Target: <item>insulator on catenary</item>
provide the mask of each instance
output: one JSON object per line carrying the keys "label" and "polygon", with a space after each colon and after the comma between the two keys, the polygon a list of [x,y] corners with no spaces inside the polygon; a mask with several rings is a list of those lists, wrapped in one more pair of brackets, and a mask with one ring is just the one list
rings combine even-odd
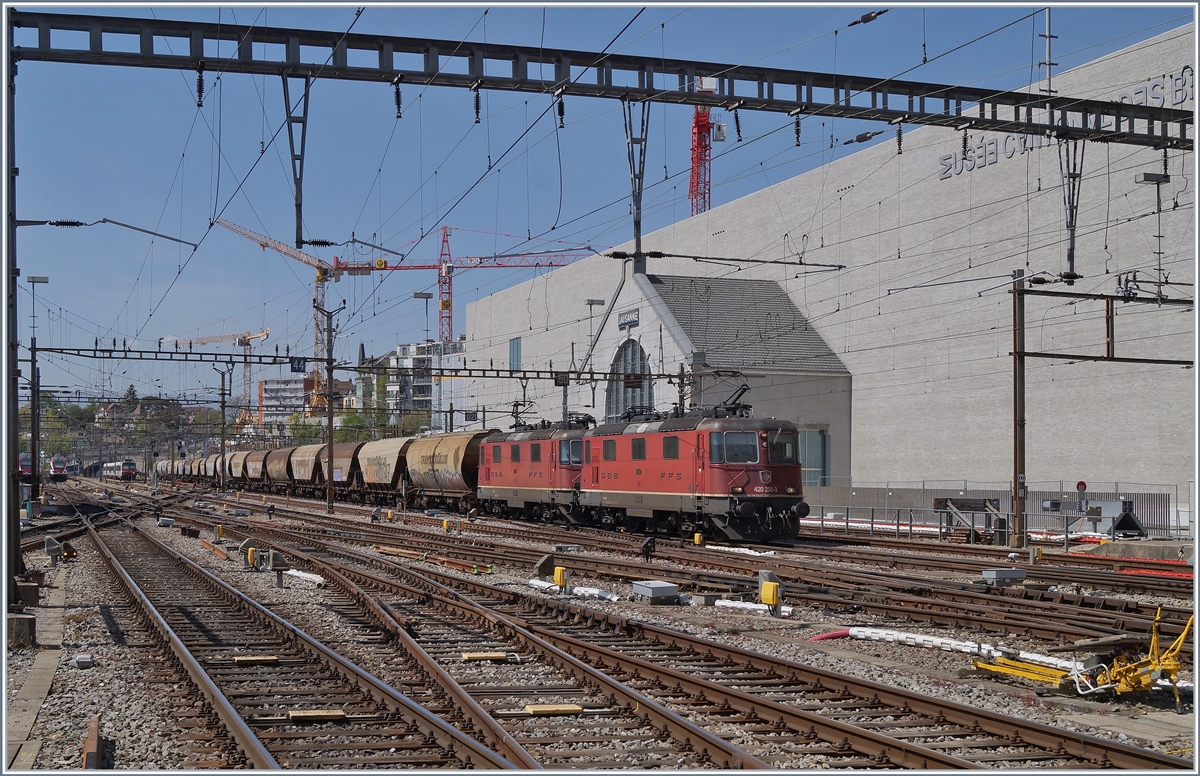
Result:
{"label": "insulator on catenary", "polygon": [[896,128],[897,155],[901,155],[903,153],[902,146],[903,141],[902,126],[898,124]]}
{"label": "insulator on catenary", "polygon": [[962,153],[964,160],[967,153],[968,148],[969,138],[965,130],[964,130],[962,138]]}
{"label": "insulator on catenary", "polygon": [[734,116],[735,130],[738,143],[742,141],[742,136],[740,124],[740,117],[736,108],[733,112]]}
{"label": "insulator on catenary", "polygon": [[402,117],[402,97],[399,83],[394,83],[394,98],[396,109],[396,118],[399,119]]}
{"label": "insulator on catenary", "polygon": [[565,128],[564,122],[565,112],[565,104],[562,97],[560,96],[557,103],[557,110],[559,121],[559,129]]}
{"label": "insulator on catenary", "polygon": [[794,120],[795,146],[799,147],[801,144],[801,126],[800,119],[797,115]]}
{"label": "insulator on catenary", "polygon": [[204,68],[204,62],[202,61],[198,65],[196,86],[197,98],[197,108],[203,108],[204,82],[204,78],[203,74]]}
{"label": "insulator on catenary", "polygon": [[474,104],[475,118],[474,123],[479,125],[480,121],[480,94],[477,89],[474,93]]}

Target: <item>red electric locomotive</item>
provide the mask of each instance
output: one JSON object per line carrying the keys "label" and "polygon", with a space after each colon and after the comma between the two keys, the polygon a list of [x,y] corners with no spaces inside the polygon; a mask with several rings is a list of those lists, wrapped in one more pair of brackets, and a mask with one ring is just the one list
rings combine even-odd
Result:
{"label": "red electric locomotive", "polygon": [[483,509],[493,515],[515,516],[546,521],[564,519],[575,524],[589,524],[580,503],[584,433],[593,420],[589,415],[576,415],[565,423],[518,424],[513,432],[488,435],[480,445],[478,498]]}
{"label": "red electric locomotive", "polygon": [[738,541],[795,540],[799,518],[808,515],[808,505],[802,501],[801,467],[797,459],[797,428],[792,422],[770,419],[703,417],[684,417],[658,421],[600,426],[585,433],[584,472],[581,501],[600,524],[653,533],[662,532],[687,536],[697,532]]}
{"label": "red electric locomotive", "polygon": [[680,417],[653,416],[587,429],[589,420],[518,427],[513,433],[489,435],[481,445],[479,500],[483,511],[499,516],[518,516],[540,520],[566,519],[569,523],[689,537],[695,533],[737,541],[791,540],[797,537],[799,520],[810,512],[803,500],[796,425],[784,420],[746,418],[750,407],[736,403],[736,397],[719,407],[697,408]]}

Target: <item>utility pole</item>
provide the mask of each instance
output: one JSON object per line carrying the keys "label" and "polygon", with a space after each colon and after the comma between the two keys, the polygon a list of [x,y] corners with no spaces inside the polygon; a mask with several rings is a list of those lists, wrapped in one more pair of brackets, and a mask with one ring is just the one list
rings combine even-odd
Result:
{"label": "utility pole", "polygon": [[1009,547],[1022,548],[1026,545],[1026,492],[1025,457],[1026,429],[1025,406],[1025,331],[1024,308],[1024,270],[1018,269],[1013,272],[1014,281],[1013,292],[1013,331],[1014,389],[1013,448],[1014,454],[1012,524],[1009,540]]}
{"label": "utility pole", "polygon": [[345,303],[335,310],[328,311],[319,306],[314,298],[314,309],[326,317],[326,392],[325,397],[327,426],[326,430],[327,460],[326,482],[327,488],[327,514],[334,514],[334,486],[333,475],[334,471],[333,432],[333,422],[334,418],[333,405],[334,388],[333,377],[334,368],[333,349],[334,344],[333,333],[333,316],[345,309]]}
{"label": "utility pole", "polygon": [[33,503],[38,501],[40,494],[41,469],[40,460],[40,376],[37,362],[36,325],[36,288],[38,284],[47,284],[50,278],[43,276],[29,276],[28,280],[32,297],[31,308],[32,325],[30,347],[31,386],[32,390],[30,407],[31,411],[31,478],[30,499]]}
{"label": "utility pole", "polygon": [[221,380],[220,393],[220,427],[221,449],[218,459],[218,468],[219,472],[218,479],[220,491],[225,491],[225,467],[226,435],[226,376],[231,375],[234,367],[231,363],[227,369],[214,368],[220,375]]}

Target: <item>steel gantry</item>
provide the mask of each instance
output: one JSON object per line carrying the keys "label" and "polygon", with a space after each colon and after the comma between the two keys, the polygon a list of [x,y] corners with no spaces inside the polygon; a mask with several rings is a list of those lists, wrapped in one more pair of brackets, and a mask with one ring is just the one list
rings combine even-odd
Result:
{"label": "steel gantry", "polygon": [[[422,85],[595,97],[866,120],[1019,133],[1192,150],[1193,112],[1156,106],[874,77],[526,46],[312,30],[162,20],[45,13],[8,10],[12,61],[39,61],[267,75]],[[54,47],[55,31],[88,32],[87,48]],[[187,41],[187,54],[160,53],[154,41],[164,38]],[[254,55],[258,42],[284,46],[282,61]],[[36,28],[36,46],[13,40],[13,29]],[[329,52],[329,65],[321,55],[301,61],[301,47]],[[715,78],[715,92],[697,89],[699,77]],[[422,68],[397,67],[398,55],[407,64],[413,57],[419,54]],[[540,75],[540,65],[552,65],[555,76],[549,81]],[[366,53],[375,64],[364,65],[362,56],[352,57],[349,52]],[[217,56],[223,50],[233,50],[232,56]]]}

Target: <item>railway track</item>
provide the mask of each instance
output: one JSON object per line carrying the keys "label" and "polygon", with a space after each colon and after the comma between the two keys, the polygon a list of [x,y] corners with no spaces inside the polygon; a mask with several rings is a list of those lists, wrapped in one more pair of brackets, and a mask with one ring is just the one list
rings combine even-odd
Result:
{"label": "railway track", "polygon": [[257,768],[353,767],[358,768],[513,768],[512,763],[465,735],[165,546],[131,526],[90,536],[227,728],[249,766]]}
{"label": "railway track", "polygon": [[[679,564],[674,566],[570,553],[554,553],[554,563],[587,575],[633,581],[654,578],[677,583],[685,590],[703,589],[752,595],[757,589],[757,570],[773,570],[783,582],[783,590],[789,600],[836,611],[863,611],[898,620],[956,625],[1016,636],[1031,636],[1059,643],[1122,633],[1150,633],[1157,608],[1127,600],[1023,588],[994,588],[967,583],[906,575],[888,570],[867,571],[795,562],[781,562],[776,556],[745,556],[717,551],[665,548],[655,552],[656,557]],[[366,546],[378,544],[427,550],[478,564],[504,564],[532,567],[544,557],[544,551],[409,529],[384,523],[354,522],[280,508],[276,517],[293,516],[304,524],[290,530],[314,536],[337,537]],[[1163,607],[1162,635],[1172,639],[1182,632],[1192,611],[1182,607]],[[270,527],[262,521],[249,520],[249,524]],[[480,520],[465,526],[474,531]],[[1190,656],[1191,643],[1183,651]]]}
{"label": "railway track", "polygon": [[[1181,578],[1191,576],[1191,568],[1185,561],[1144,558],[1114,557],[1078,552],[1047,552],[1040,563],[1009,562],[1013,549],[979,544],[897,539],[877,533],[870,537],[829,533],[805,537],[793,544],[746,545],[754,549],[864,563],[875,563],[900,568],[934,570],[947,568],[947,557],[960,556],[962,561],[949,561],[964,570],[976,571],[1001,565],[1021,567],[1033,572],[1030,578],[1053,583],[1075,583],[1071,568],[1105,570],[1126,575],[1136,573]],[[573,543],[601,551],[634,551],[646,537],[584,527],[567,527],[555,524],[490,520],[473,522],[473,530],[495,536]],[[1167,590],[1149,590],[1156,580],[1131,580],[1127,577],[1103,577],[1113,590],[1122,590],[1122,585],[1130,586],[1130,592],[1158,592],[1191,596],[1190,579]],[[456,515],[435,516],[395,510],[396,514],[412,525],[438,526],[446,518],[463,519]],[[338,502],[339,512],[360,516],[368,515],[374,508]],[[296,498],[288,500],[289,507],[323,509],[324,502]],[[245,499],[220,497],[217,501],[246,506],[251,505],[249,493]],[[664,546],[687,545],[674,539],[663,539]],[[1096,578],[1089,576],[1091,583],[1096,585]],[[1044,578],[1040,574],[1057,575]]]}
{"label": "railway track", "polygon": [[[933,699],[926,696],[839,675],[612,616],[588,608],[514,592],[436,572],[415,573],[376,555],[329,545],[300,555],[320,569],[342,568],[340,572],[380,587],[397,584],[383,577],[400,576],[436,597],[448,597],[451,589],[652,698],[686,708],[699,723],[739,726],[738,741],[752,741],[773,751],[762,758],[794,768],[821,762],[821,767],[915,767],[919,768],[1054,767],[1191,768],[1191,763],[1168,756]],[[325,552],[374,566],[379,572],[359,571],[331,561]],[[274,541],[312,541],[279,530]],[[791,758],[804,758],[803,765],[792,764]]]}

